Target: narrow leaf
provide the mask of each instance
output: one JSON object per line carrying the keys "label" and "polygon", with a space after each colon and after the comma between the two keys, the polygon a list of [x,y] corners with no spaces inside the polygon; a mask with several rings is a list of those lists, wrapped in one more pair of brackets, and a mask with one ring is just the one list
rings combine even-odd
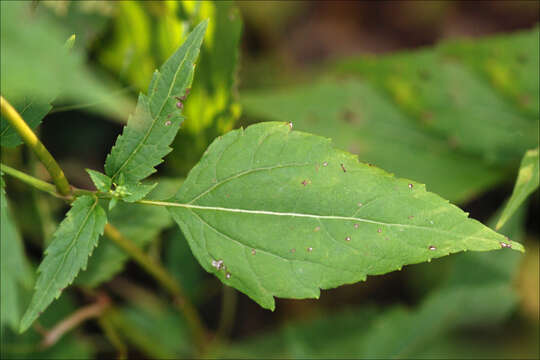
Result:
{"label": "narrow leaf", "polygon": [[511,196],[496,226],[497,229],[501,228],[505,223],[514,213],[530,194],[539,188],[539,147],[526,152],[522,160],[517,179]]}
{"label": "narrow leaf", "polygon": [[368,275],[377,275],[400,269],[404,265],[418,263],[466,250],[485,251],[509,247],[523,251],[523,247],[474,220],[468,219],[467,214],[438,196],[425,190],[424,185],[394,177],[382,170],[359,161],[355,156],[333,148],[329,139],[291,130],[291,124],[277,123],[262,123],[228,133],[214,142],[196,167],[192,170],[168,209],[186,236],[194,254],[205,269],[213,273],[225,283],[245,293],[265,308],[275,309],[274,297],[293,298],[318,298],[320,290],[365,280]]}
{"label": "narrow leaf", "polygon": [[87,262],[98,242],[99,237],[103,232],[107,220],[105,212],[98,204],[98,200],[90,196],[81,196],[72,203],[72,207],[54,234],[52,242],[45,252],[45,257],[38,269],[39,276],[36,285],[36,290],[29,306],[21,321],[20,332],[24,331],[38,318],[40,314],[54,299],[59,297],[65,287],[71,284],[81,269],[85,269]]}
{"label": "narrow leaf", "polygon": [[0,315],[0,329],[7,323],[13,330],[18,328],[20,317],[20,307],[22,302],[19,292],[19,287],[31,288],[33,282],[33,278],[28,261],[25,256],[22,240],[10,214],[4,188],[4,182],[0,176],[1,189],[0,187],[0,238],[1,258]]}
{"label": "narrow leaf", "polygon": [[183,120],[180,112],[183,107],[182,98],[192,83],[194,70],[194,63],[198,56],[199,50],[206,30],[207,22],[205,21],[199,24],[187,38],[183,45],[164,63],[160,71],[154,73],[147,95],[140,94],[135,113],[130,119],[107,158],[105,165],[106,174],[115,181],[122,173],[125,177],[127,183],[136,183],[154,172],[154,167],[163,161],[163,157],[171,151],[169,145],[174,138]]}

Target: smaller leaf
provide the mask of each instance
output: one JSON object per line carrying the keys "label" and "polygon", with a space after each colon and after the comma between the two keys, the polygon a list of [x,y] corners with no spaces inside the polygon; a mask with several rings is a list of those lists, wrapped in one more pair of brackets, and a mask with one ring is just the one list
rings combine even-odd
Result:
{"label": "smaller leaf", "polygon": [[496,226],[496,229],[500,229],[505,223],[515,212],[531,193],[538,189],[539,185],[539,148],[528,150],[523,157],[516,182],[511,196]]}
{"label": "smaller leaf", "polygon": [[45,250],[45,257],[38,269],[39,276],[36,283],[35,292],[28,308],[21,321],[20,332],[24,332],[32,324],[54,299],[59,297],[65,287],[71,284],[81,269],[85,270],[88,259],[102,234],[107,221],[106,213],[98,204],[98,199],[90,196],[85,195],[78,198],[72,203],[72,207],[67,214],[65,218],[60,224],[49,247]]}
{"label": "smaller leaf", "polygon": [[86,169],[86,170],[95,186],[100,192],[107,192],[111,189],[112,183],[112,179],[110,178],[106,175],[100,172],[94,170],[88,169]]}

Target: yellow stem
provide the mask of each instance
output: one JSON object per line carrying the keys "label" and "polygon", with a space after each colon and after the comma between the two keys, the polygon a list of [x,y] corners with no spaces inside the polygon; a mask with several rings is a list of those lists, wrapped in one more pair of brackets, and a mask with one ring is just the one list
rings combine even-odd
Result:
{"label": "yellow stem", "polygon": [[59,193],[64,196],[67,196],[71,194],[71,187],[61,168],[49,152],[37,137],[33,131],[8,101],[4,97],[0,95],[0,101],[1,113],[21,137],[24,142],[29,146],[43,164],[49,173]]}

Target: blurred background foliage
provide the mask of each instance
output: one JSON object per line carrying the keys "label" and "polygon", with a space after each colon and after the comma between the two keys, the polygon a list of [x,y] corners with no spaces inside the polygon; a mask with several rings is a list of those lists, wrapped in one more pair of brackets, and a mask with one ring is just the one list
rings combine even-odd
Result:
{"label": "blurred background foliage", "polygon": [[[160,183],[149,197],[158,200],[168,199],[181,185],[183,179],[215,137],[241,125],[268,120],[293,121],[295,128],[332,138],[336,145],[399,176],[415,179],[470,212],[471,216],[492,226],[511,191],[523,152],[538,145],[539,103],[539,3],[534,1],[380,1],[252,1],[153,1],[65,1],[1,2],[2,93],[30,121],[75,186],[92,188],[84,168],[102,170],[103,161],[134,105],[138,91],[146,91],[152,72],[171,54],[200,20],[210,18],[193,85],[184,110],[186,119],[169,155],[152,180]],[[224,287],[197,264],[180,232],[161,208],[119,205],[109,214],[110,222],[176,276],[212,331],[217,332],[222,340],[209,349],[209,357],[396,357],[429,358],[462,357],[539,358],[539,199],[538,191],[500,231],[527,246],[526,255],[503,252],[480,254],[463,253],[322,293],[320,300],[279,300],[274,314],[260,308],[243,295]],[[155,282],[104,237],[75,284],[44,313],[37,326],[20,336],[13,331],[17,319],[7,315],[10,300],[24,309],[31,293],[31,275],[14,281],[4,277],[7,251],[2,247],[2,358],[110,358],[126,350],[129,357],[175,358],[193,356],[194,349],[182,316]],[[35,268],[66,207],[63,203],[6,177],[8,203],[26,251],[20,256],[26,267]],[[50,347],[39,346],[44,334],[62,319],[105,292],[113,304],[98,321],[87,321]],[[3,136],[1,162],[47,180],[46,172],[29,151]],[[69,51],[64,43],[76,33],[75,46]],[[117,330],[119,339],[111,335],[110,328]],[[8,131],[3,119],[0,131]]]}

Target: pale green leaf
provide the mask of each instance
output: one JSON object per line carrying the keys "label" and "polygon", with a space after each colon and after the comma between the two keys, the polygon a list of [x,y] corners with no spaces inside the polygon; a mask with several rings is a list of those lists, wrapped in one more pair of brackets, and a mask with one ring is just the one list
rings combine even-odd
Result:
{"label": "pale green leaf", "polygon": [[135,113],[129,120],[121,135],[117,139],[116,143],[107,157],[105,165],[106,174],[115,181],[123,173],[127,183],[136,183],[154,172],[154,167],[163,161],[163,157],[171,151],[169,145],[174,138],[183,120],[181,114],[182,100],[193,79],[194,63],[197,58],[207,24],[206,20],[197,26],[182,45],[164,64],[161,68],[161,72],[155,71],[148,91],[148,95],[140,94]]}
{"label": "pale green leaf", "polygon": [[107,219],[105,211],[100,207],[96,198],[84,195],[78,198],[73,202],[71,208],[53,236],[53,240],[45,252],[45,257],[38,269],[39,275],[32,300],[20,323],[20,332],[24,331],[32,324],[54,299],[60,296],[65,287],[71,284],[81,269],[86,269],[87,262],[98,242],[99,237],[103,232]]}
{"label": "pale green leaf", "polygon": [[517,179],[511,196],[497,224],[496,228],[498,229],[504,225],[505,223],[514,213],[527,198],[532,193],[539,187],[539,147],[526,152],[522,160]]}
{"label": "pale green leaf", "polygon": [[[172,224],[170,216],[166,210],[160,207],[135,204],[130,204],[120,201],[113,210],[108,213],[108,221],[120,231],[120,233],[137,245],[142,248],[149,244],[166,227]],[[96,249],[88,262],[87,270],[81,272],[77,278],[76,283],[94,287],[110,279],[121,271],[122,271],[129,258],[125,251],[119,248],[109,239],[105,236]]]}
{"label": "pale green leaf", "polygon": [[150,185],[136,184],[127,184],[126,187],[128,193],[129,194],[122,198],[122,200],[128,202],[134,202],[138,201],[142,199],[154,189],[157,185],[159,184],[155,183]]}
{"label": "pale green leaf", "polygon": [[194,254],[205,269],[213,273],[225,283],[245,293],[265,308],[275,309],[274,297],[293,298],[318,298],[320,290],[365,280],[368,275],[377,275],[400,269],[404,265],[418,263],[466,250],[485,251],[509,247],[523,251],[523,247],[486,227],[440,197],[426,191],[424,185],[394,177],[380,169],[358,161],[355,156],[333,148],[329,140],[309,134],[291,130],[291,123],[261,123],[229,133],[214,142],[198,164],[190,173],[177,195],[166,205],[186,236]]}
{"label": "pale green leaf", "polygon": [[94,170],[88,169],[86,169],[86,170],[90,177],[97,190],[101,192],[107,192],[111,189],[112,183],[112,179],[100,172]]}
{"label": "pale green leaf", "polygon": [[19,103],[29,96],[37,103],[46,104],[53,98],[57,96],[61,99],[86,103],[97,103],[101,105],[92,108],[108,115],[125,116],[129,101],[125,97],[115,96],[114,101],[110,101],[112,86],[94,71],[90,70],[85,64],[84,54],[76,49],[72,49],[69,54],[65,44],[67,37],[62,26],[41,12],[33,12],[31,3],[23,1],[1,1],[0,22],[1,94],[12,103]]}
{"label": "pale green leaf", "polygon": [[23,302],[20,298],[19,289],[21,286],[25,288],[31,288],[33,281],[33,276],[27,258],[25,257],[23,245],[21,237],[16,227],[9,210],[4,188],[4,182],[0,175],[1,188],[0,189],[0,235],[1,259],[0,314],[0,326],[2,329],[6,323],[13,329],[17,329],[19,324],[20,316],[20,307]]}

